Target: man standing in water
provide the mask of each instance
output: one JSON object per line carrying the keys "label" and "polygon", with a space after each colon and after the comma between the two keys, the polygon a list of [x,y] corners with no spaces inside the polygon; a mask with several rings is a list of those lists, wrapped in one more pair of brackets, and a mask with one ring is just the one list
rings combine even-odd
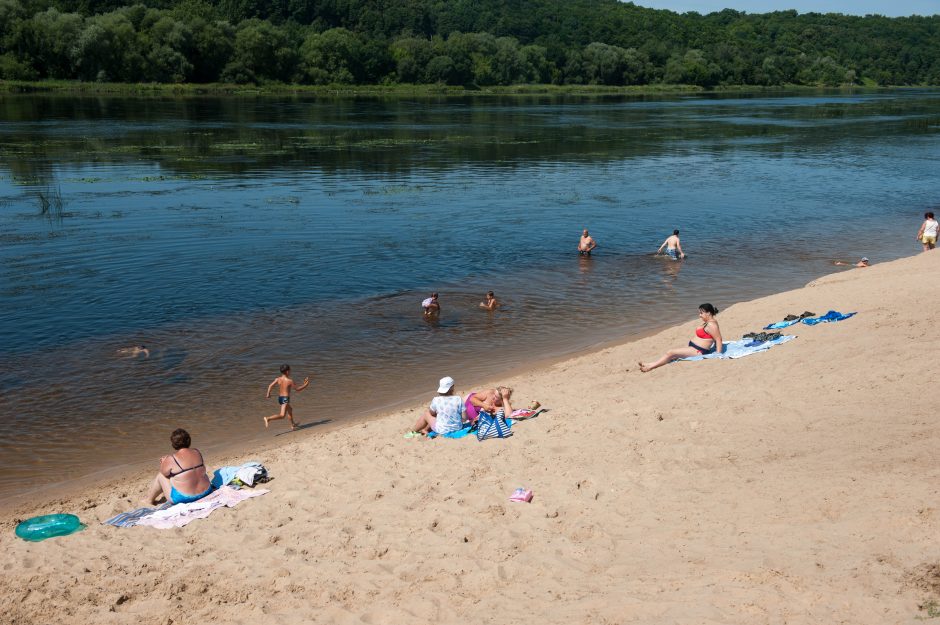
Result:
{"label": "man standing in water", "polygon": [[685,259],[685,255],[682,250],[679,235],[679,231],[677,228],[661,245],[657,251],[657,254],[662,253],[664,246],[666,250],[665,254],[673,260]]}
{"label": "man standing in water", "polygon": [[274,380],[267,389],[266,398],[270,398],[272,389],[277,385],[279,390],[278,397],[278,402],[280,406],[280,413],[264,418],[265,426],[267,428],[270,421],[288,418],[291,424],[291,429],[294,430],[298,429],[298,424],[294,422],[292,408],[290,404],[290,395],[291,389],[301,392],[309,386],[309,377],[305,378],[302,385],[296,386],[290,376],[290,366],[286,364],[280,367],[281,375]]}
{"label": "man standing in water", "polygon": [[589,234],[588,229],[584,229],[580,239],[578,249],[579,255],[586,256],[590,256],[593,249],[597,248],[597,243]]}

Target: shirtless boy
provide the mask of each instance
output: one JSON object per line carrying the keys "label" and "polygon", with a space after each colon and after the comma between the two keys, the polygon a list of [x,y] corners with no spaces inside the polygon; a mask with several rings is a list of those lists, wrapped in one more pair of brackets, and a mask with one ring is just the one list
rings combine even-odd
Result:
{"label": "shirtless boy", "polygon": [[579,255],[586,256],[590,256],[593,249],[597,248],[597,243],[589,234],[588,229],[584,229],[580,239],[578,249]]}
{"label": "shirtless boy", "polygon": [[264,418],[265,426],[267,428],[270,421],[288,418],[291,424],[291,430],[297,430],[298,424],[294,422],[292,408],[290,404],[290,391],[292,389],[299,393],[306,389],[309,385],[309,377],[305,378],[302,385],[296,386],[293,380],[289,377],[290,373],[290,366],[285,364],[280,367],[281,375],[272,382],[267,389],[266,398],[270,398],[272,390],[275,386],[278,386],[278,402],[280,405],[280,413]]}
{"label": "shirtless boy", "polygon": [[664,246],[666,249],[666,255],[668,256],[673,260],[685,259],[685,255],[681,247],[681,243],[679,237],[679,230],[674,230],[672,235],[665,240],[658,249],[657,254],[662,253]]}

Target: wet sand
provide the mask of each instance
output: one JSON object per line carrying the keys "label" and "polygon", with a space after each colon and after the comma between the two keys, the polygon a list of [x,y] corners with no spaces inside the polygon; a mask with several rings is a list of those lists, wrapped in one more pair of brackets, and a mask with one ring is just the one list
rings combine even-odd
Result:
{"label": "wet sand", "polygon": [[[825,276],[800,289],[732,306],[719,315],[723,333],[729,340],[794,312],[858,311],[849,322],[790,328],[797,340],[745,359],[673,364],[644,375],[634,364],[687,342],[695,319],[650,336],[507,378],[521,404],[537,399],[550,411],[515,428],[515,436],[505,441],[402,440],[420,405],[318,435],[314,427],[282,444],[207,459],[211,466],[260,459],[274,475],[270,493],[177,530],[117,529],[97,523],[136,504],[151,472],[139,472],[76,490],[74,494],[17,506],[3,515],[0,610],[16,625],[39,623],[373,623],[490,621],[504,623],[917,623],[929,613],[918,606],[940,598],[937,446],[940,442],[934,383],[940,370],[931,340],[939,320],[940,291],[931,287],[940,256],[933,253]],[[56,511],[77,513],[90,527],[72,536],[30,545],[12,536],[16,519]],[[507,497],[519,485],[535,490],[531,504],[509,504]]]}

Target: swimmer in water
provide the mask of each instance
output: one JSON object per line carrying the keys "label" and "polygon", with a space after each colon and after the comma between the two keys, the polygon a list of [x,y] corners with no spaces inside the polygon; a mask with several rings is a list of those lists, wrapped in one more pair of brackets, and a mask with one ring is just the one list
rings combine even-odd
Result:
{"label": "swimmer in water", "polygon": [[578,248],[579,255],[584,256],[590,256],[593,249],[597,248],[597,243],[590,235],[588,229],[584,229],[581,236]]}
{"label": "swimmer in water", "polygon": [[142,355],[145,359],[150,357],[150,350],[143,345],[138,345],[138,346],[116,349],[116,355],[126,358],[135,358]]}
{"label": "swimmer in water", "polygon": [[500,305],[493,291],[488,291],[485,296],[484,301],[479,304],[479,307],[486,309],[488,311],[493,311]]}
{"label": "swimmer in water", "polygon": [[439,294],[435,292],[429,297],[422,301],[423,315],[425,319],[435,319],[440,315],[441,309],[440,305],[438,301]]}
{"label": "swimmer in water", "polygon": [[685,255],[682,250],[679,235],[679,231],[677,228],[661,245],[657,251],[657,255],[663,252],[663,248],[666,248],[665,254],[672,260],[677,260],[684,259]]}
{"label": "swimmer in water", "polygon": [[870,262],[867,257],[863,257],[858,262],[853,264],[851,263],[840,261],[835,261],[834,264],[838,266],[852,266],[860,268],[866,267],[870,267]]}

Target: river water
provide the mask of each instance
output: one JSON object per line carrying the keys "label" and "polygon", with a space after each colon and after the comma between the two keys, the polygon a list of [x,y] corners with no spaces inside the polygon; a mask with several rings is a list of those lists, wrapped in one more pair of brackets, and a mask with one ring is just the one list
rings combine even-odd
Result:
{"label": "river water", "polygon": [[[298,419],[307,424],[338,423],[434,390],[441,376],[453,375],[462,389],[514,368],[695,317],[695,306],[706,300],[718,306],[796,287],[833,270],[833,259],[884,261],[918,252],[913,237],[925,210],[938,207],[937,165],[940,154],[940,91],[911,90],[867,93],[770,94],[652,98],[602,97],[357,98],[253,97],[160,98],[0,95],[0,460],[6,471],[0,498],[166,453],[170,430],[185,426],[201,448],[237,441],[267,440],[287,428],[279,421],[266,432],[261,418],[278,409],[263,393],[282,363],[290,363],[295,378],[312,377],[312,387],[293,401]],[[676,227],[689,258],[680,264],[651,255]],[[441,322],[424,322],[419,303],[433,290],[441,292]],[[601,246],[590,260],[574,253],[582,227],[588,227]],[[493,315],[476,306],[491,288],[506,305]],[[150,348],[150,358],[121,358],[115,351],[140,343]]]}

